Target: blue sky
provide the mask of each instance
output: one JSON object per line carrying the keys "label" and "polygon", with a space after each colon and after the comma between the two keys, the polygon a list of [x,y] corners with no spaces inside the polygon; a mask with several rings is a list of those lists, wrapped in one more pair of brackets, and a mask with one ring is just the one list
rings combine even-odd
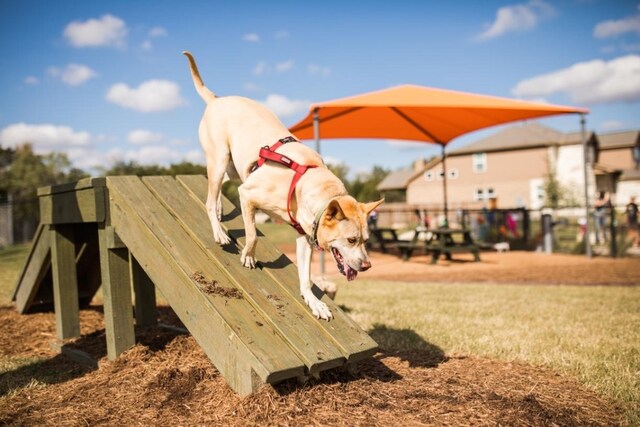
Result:
{"label": "blue sky", "polygon": [[[8,148],[30,141],[38,152],[65,151],[78,168],[108,167],[119,160],[166,164],[183,160],[204,162],[197,138],[197,128],[204,106],[194,90],[182,49],[194,53],[205,83],[219,95],[243,95],[260,101],[276,112],[287,126],[306,116],[309,104],[402,84],[413,84],[590,108],[588,127],[598,133],[640,128],[640,3],[636,1],[577,0],[485,1],[185,1],[70,1],[0,0],[0,145]],[[365,171],[376,164],[393,170],[407,165],[417,157],[439,153],[433,145],[379,140],[323,140],[322,153],[327,159],[346,163],[353,172]],[[578,130],[578,117],[570,116],[544,120],[544,124],[566,131]],[[495,128],[460,137],[450,147],[462,146],[492,132]]]}

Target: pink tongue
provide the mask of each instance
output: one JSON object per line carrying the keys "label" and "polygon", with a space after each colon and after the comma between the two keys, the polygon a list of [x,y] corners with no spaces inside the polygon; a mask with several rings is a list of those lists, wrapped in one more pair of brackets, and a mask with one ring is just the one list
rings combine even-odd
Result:
{"label": "pink tongue", "polygon": [[351,281],[355,279],[357,275],[358,274],[356,270],[352,269],[350,266],[346,265],[346,269],[347,269],[346,273],[346,277],[348,281]]}

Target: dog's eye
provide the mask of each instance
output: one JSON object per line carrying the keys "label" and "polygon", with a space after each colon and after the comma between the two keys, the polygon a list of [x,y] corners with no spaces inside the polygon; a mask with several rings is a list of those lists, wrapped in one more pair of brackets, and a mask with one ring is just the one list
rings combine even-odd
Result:
{"label": "dog's eye", "polygon": [[349,244],[354,245],[357,241],[357,239],[355,238],[349,238],[347,239]]}

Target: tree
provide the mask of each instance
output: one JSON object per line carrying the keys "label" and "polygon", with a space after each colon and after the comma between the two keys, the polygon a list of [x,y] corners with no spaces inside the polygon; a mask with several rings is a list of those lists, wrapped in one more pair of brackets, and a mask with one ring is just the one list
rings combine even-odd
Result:
{"label": "tree", "polygon": [[10,164],[2,172],[3,189],[12,196],[14,206],[13,213],[15,223],[19,225],[15,230],[21,235],[18,240],[28,239],[39,219],[39,209],[37,199],[37,188],[57,184],[69,181],[69,172],[73,172],[73,178],[77,179],[87,175],[79,169],[71,169],[69,160],[65,154],[59,153],[53,153],[45,155],[37,155],[30,144],[26,144],[15,149]]}

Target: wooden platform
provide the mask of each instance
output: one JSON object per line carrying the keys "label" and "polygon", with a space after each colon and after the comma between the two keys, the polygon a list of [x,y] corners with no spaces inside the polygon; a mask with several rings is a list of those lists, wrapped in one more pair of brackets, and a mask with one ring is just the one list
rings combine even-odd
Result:
{"label": "wooden platform", "polygon": [[285,379],[318,373],[369,357],[375,353],[377,344],[327,297],[322,297],[336,317],[330,322],[316,320],[299,294],[296,266],[262,235],[257,247],[258,269],[252,270],[240,266],[239,256],[244,240],[244,228],[239,210],[225,199],[223,206],[223,224],[234,242],[222,248],[214,242],[204,204],[207,184],[203,176],[181,176],[177,178],[160,177],[109,177],[105,179],[87,179],[74,184],[46,188],[39,191],[42,221],[14,293],[18,309],[21,313],[55,307],[59,340],[79,335],[78,306],[89,301],[101,283],[103,288],[108,355],[112,359],[134,344],[134,313],[136,323],[147,325],[155,324],[155,287],[159,290],[232,388],[242,394],[250,393],[263,383],[275,383]]}

